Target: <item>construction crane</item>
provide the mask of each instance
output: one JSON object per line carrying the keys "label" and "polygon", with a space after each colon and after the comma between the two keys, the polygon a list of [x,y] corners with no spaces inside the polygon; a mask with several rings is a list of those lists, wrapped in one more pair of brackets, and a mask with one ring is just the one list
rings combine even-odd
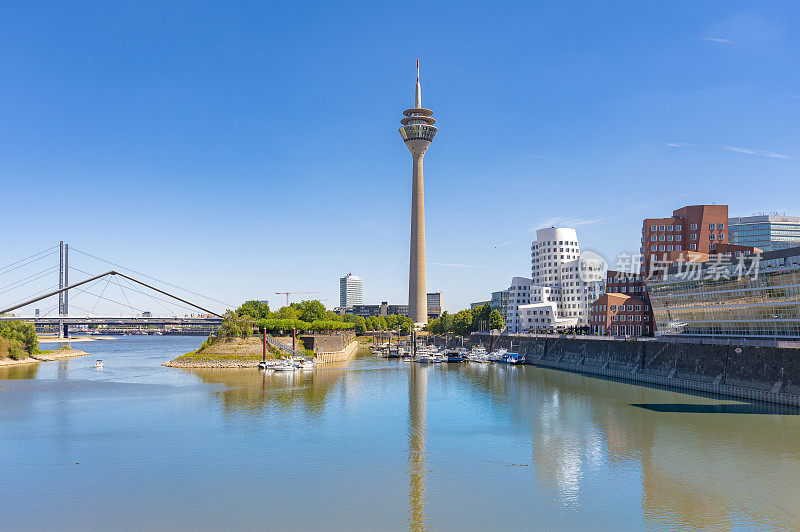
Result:
{"label": "construction crane", "polygon": [[315,294],[320,293],[317,291],[297,291],[293,292],[275,292],[276,295],[285,295],[286,297],[286,305],[288,308],[289,304],[289,297],[290,295],[299,294]]}

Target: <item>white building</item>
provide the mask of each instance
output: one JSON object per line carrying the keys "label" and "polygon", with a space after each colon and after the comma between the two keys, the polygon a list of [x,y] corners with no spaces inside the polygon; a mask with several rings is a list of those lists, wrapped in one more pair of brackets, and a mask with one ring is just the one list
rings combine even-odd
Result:
{"label": "white building", "polygon": [[363,305],[363,283],[362,279],[349,273],[344,277],[340,278],[340,307],[347,308],[357,305]]}
{"label": "white building", "polygon": [[539,332],[554,331],[571,327],[583,327],[588,325],[590,304],[602,294],[605,268],[598,260],[586,257],[582,258],[576,232],[570,228],[549,228],[537,230],[537,240],[531,244],[531,278],[513,277],[509,295],[506,319],[507,331],[511,333]]}

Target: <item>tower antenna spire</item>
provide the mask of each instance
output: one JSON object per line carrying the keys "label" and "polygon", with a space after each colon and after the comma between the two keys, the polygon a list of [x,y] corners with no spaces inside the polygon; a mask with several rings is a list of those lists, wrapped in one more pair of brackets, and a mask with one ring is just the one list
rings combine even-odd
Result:
{"label": "tower antenna spire", "polygon": [[421,108],[421,99],[420,76],[420,61],[417,57],[417,77],[416,81],[415,104],[415,108]]}

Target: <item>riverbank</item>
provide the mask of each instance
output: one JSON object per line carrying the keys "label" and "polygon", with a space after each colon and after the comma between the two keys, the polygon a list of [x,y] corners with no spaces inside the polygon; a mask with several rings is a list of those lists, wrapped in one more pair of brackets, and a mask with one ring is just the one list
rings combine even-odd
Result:
{"label": "riverbank", "polygon": [[[187,353],[163,364],[168,367],[193,368],[238,368],[257,367],[263,356],[262,351],[262,340],[257,337],[245,338],[236,338],[221,339],[211,345],[203,344],[198,350]],[[268,345],[267,354],[267,360],[273,360],[279,358],[281,353],[273,347]]]}
{"label": "riverbank", "polygon": [[0,366],[10,366],[43,362],[52,361],[89,355],[89,353],[75,349],[56,349],[58,350],[47,351],[43,351],[34,355],[17,360],[10,358],[0,358]]}
{"label": "riverbank", "polygon": [[98,336],[80,337],[60,338],[56,336],[37,336],[38,343],[72,343],[91,342],[99,340],[113,340],[117,338],[111,336]]}

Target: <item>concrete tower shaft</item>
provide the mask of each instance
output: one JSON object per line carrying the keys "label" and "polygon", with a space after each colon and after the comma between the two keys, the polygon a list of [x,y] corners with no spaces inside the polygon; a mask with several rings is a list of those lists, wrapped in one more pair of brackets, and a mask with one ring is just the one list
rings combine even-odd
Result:
{"label": "concrete tower shaft", "polygon": [[421,90],[419,76],[419,60],[417,60],[417,76],[415,94],[415,107],[405,110],[399,132],[412,156],[412,203],[409,283],[409,317],[417,324],[427,324],[426,252],[425,239],[424,191],[423,164],[424,154],[438,131],[434,125],[435,121],[432,117],[433,111],[421,107]]}

